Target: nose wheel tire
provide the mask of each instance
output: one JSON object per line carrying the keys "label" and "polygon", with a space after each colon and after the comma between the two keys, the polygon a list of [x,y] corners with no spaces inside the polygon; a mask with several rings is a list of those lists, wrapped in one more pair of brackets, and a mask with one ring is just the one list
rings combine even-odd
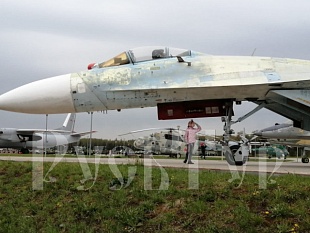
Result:
{"label": "nose wheel tire", "polygon": [[243,157],[245,158],[241,161],[236,161],[235,158],[236,153],[240,153],[242,152],[238,151],[240,148],[240,146],[236,145],[232,145],[234,146],[229,147],[229,150],[226,150],[225,155],[227,162],[231,165],[242,166],[246,161],[247,157]]}

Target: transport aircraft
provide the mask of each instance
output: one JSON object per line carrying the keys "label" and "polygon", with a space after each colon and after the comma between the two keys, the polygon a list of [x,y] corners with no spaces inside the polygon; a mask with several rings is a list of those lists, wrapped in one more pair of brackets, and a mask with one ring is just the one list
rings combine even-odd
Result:
{"label": "transport aircraft", "polygon": [[67,115],[67,116],[62,126],[58,128],[53,130],[39,129],[29,129],[7,128],[0,128],[0,148],[10,148],[19,149],[21,153],[25,154],[29,154],[29,149],[42,149],[54,147],[59,146],[65,146],[70,143],[74,143],[79,141],[82,136],[92,133],[88,132],[78,133],[74,132],[74,127],[76,115],[75,113],[71,113]]}

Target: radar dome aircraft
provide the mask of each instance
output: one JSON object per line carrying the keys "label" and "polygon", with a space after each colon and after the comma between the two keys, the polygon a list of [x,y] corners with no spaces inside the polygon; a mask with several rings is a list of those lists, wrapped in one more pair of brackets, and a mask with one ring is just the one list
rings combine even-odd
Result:
{"label": "radar dome aircraft", "polygon": [[248,155],[248,147],[245,141],[236,152],[232,153],[228,145],[232,124],[237,121],[232,121],[234,103],[239,104],[243,101],[249,101],[259,105],[249,113],[238,119],[239,122],[263,107],[279,114],[293,121],[294,126],[310,131],[310,61],[296,59],[249,56],[214,56],[190,50],[158,46],[132,49],[124,52],[107,61],[89,65],[89,70],[58,76],[37,81],[19,87],[0,96],[0,109],[9,111],[36,114],[52,114],[74,112],[89,112],[105,110],[118,110],[130,108],[157,107],[159,120],[204,117],[222,117],[224,124],[225,138],[225,144],[223,148],[226,159],[230,164],[242,165]]}

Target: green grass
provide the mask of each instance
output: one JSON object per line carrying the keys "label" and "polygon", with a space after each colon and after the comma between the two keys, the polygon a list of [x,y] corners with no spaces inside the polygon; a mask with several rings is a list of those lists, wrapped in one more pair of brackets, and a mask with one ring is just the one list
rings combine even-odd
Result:
{"label": "green grass", "polygon": [[[161,183],[161,176],[160,169],[152,168],[151,190],[145,190],[144,185],[145,174],[143,165],[120,165],[112,169],[107,165],[100,165],[97,180],[86,180],[83,184],[79,181],[84,179],[83,173],[79,164],[69,163],[59,163],[46,177],[53,182],[45,182],[42,190],[32,190],[32,162],[12,162],[0,161],[0,232],[224,232],[310,232],[310,194],[309,177],[293,175],[284,175],[271,178],[276,182],[269,182],[266,189],[259,189],[259,180],[257,175],[246,175],[240,187],[238,181],[228,182],[232,174],[205,170],[199,171],[199,189],[188,189],[188,170],[178,169],[165,169],[168,175],[169,181],[167,190],[158,190]],[[123,177],[123,187],[114,174],[118,170]],[[44,173],[46,174],[52,163],[44,163]],[[93,177],[95,172],[95,164],[89,164]],[[82,185],[88,190],[81,191],[76,189]]]}

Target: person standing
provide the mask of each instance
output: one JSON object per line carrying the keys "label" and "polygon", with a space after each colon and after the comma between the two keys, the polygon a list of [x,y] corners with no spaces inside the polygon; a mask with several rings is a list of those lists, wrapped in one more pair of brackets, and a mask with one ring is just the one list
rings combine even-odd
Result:
{"label": "person standing", "polygon": [[201,154],[201,159],[204,158],[205,160],[206,154],[205,155],[206,150],[206,145],[203,143],[200,144]]}
{"label": "person standing", "polygon": [[[186,156],[184,161],[185,162],[183,163],[194,164],[191,159],[192,159],[192,156],[194,145],[196,141],[196,133],[200,131],[201,129],[200,125],[196,123],[192,120],[188,122],[188,127],[185,132],[184,139],[187,145],[187,151]],[[197,128],[194,128],[196,124]]]}

